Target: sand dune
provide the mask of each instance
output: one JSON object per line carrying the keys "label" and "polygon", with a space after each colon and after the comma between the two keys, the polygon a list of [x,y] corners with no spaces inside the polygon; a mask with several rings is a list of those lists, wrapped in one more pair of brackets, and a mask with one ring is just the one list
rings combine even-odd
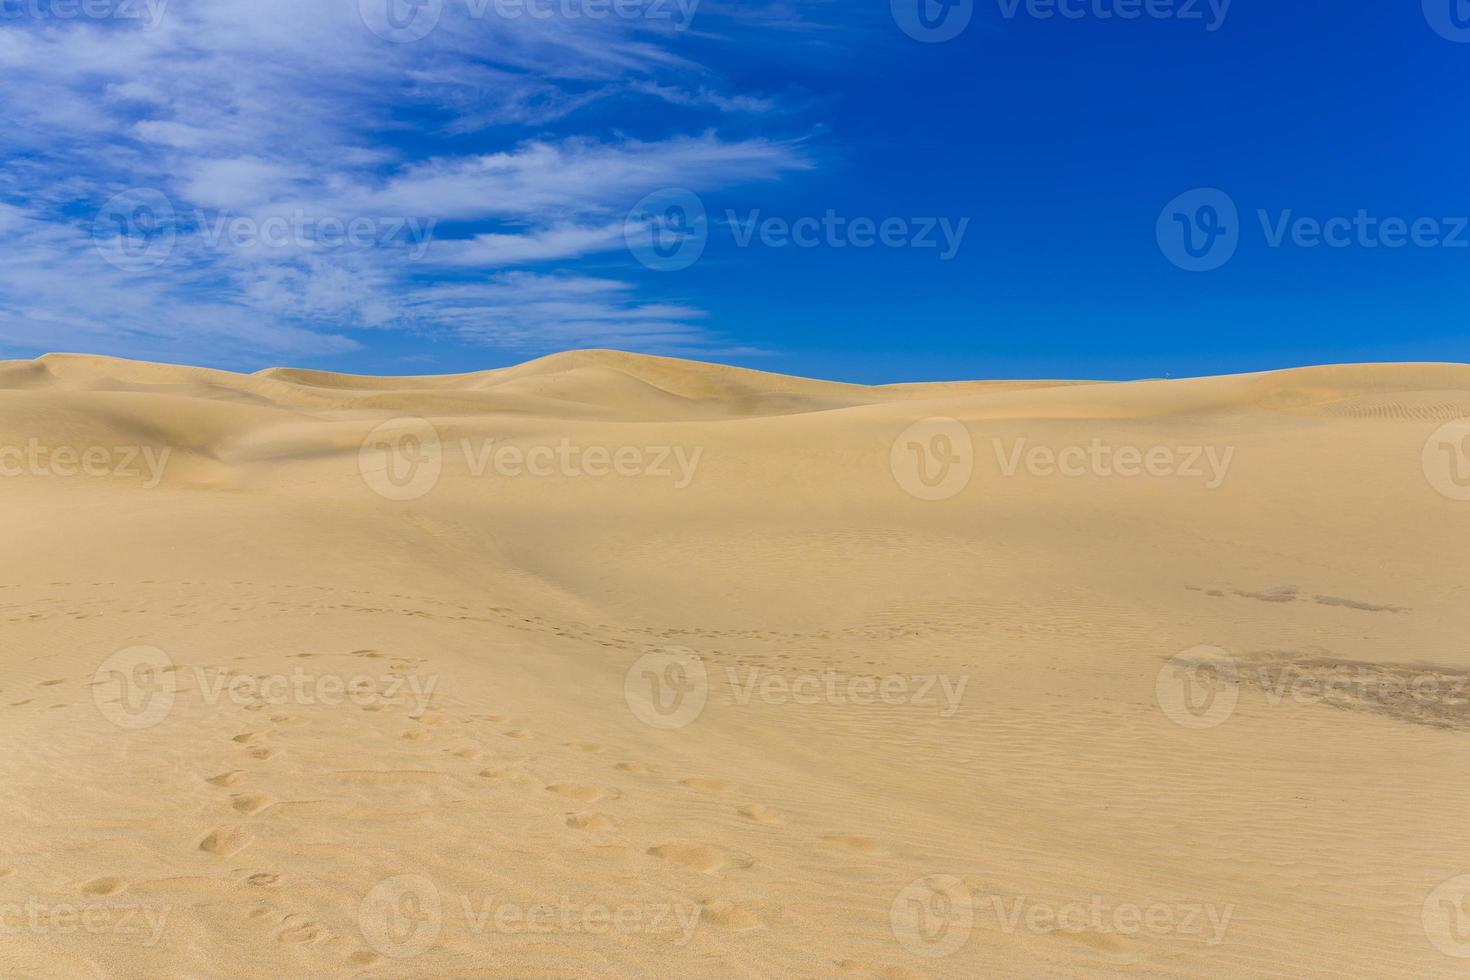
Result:
{"label": "sand dune", "polygon": [[1470,803],[1470,564],[1470,365],[1348,365],[1185,380],[853,386],[619,352],[578,351],[501,370],[443,377],[369,378],[281,368],[251,375],[67,354],[0,364],[0,496],[7,565],[0,577],[0,727],[6,819],[0,835],[0,977],[1455,977],[1470,957],[1470,847],[1460,829]]}

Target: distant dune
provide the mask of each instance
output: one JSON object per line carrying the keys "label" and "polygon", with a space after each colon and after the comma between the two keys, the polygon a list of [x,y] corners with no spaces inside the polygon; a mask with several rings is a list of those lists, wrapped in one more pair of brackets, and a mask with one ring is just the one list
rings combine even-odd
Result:
{"label": "distant dune", "polygon": [[0,657],[0,784],[8,801],[0,845],[0,976],[9,977],[1461,977],[1470,743],[1470,365],[1351,364],[1199,379],[850,385],[612,351],[576,351],[473,375],[380,378],[276,368],[251,375],[71,354],[0,363]]}

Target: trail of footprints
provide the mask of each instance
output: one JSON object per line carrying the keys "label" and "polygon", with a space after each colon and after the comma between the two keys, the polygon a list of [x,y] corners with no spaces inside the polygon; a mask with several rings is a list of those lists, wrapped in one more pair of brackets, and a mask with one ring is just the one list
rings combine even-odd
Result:
{"label": "trail of footprints", "polygon": [[[197,851],[224,861],[247,855],[256,838],[250,822],[282,802],[253,784],[269,774],[246,768],[232,768],[200,779],[221,794],[221,805],[231,819],[209,829],[197,841]],[[622,821],[596,807],[618,801],[625,795],[620,787],[558,780],[543,783],[544,791],[580,808],[563,812],[564,827],[579,833],[610,834],[624,830]],[[642,847],[643,854],[696,874],[711,876],[753,868],[757,860],[735,849],[701,842],[665,841]],[[366,712],[380,712],[390,707],[407,708],[411,725],[398,736],[404,741],[477,765],[496,753],[483,743],[451,749],[434,749],[435,732],[452,719],[438,710],[422,710],[410,704],[387,705],[376,701],[355,706]],[[304,911],[285,910],[263,900],[247,913],[249,919],[269,928],[274,939],[284,944],[322,944],[339,938]],[[268,762],[277,756],[276,740],[302,719],[262,701],[242,706],[254,716],[273,709],[268,721],[279,728],[246,730],[229,737],[232,749],[240,753],[243,765]],[[732,931],[756,930],[767,925],[756,911],[719,898],[700,899],[701,920]],[[450,774],[432,763],[419,770],[334,771],[331,776],[386,786],[432,780]],[[526,762],[496,762],[472,773],[480,784],[533,786],[542,780]],[[731,802],[730,810],[737,823],[778,830],[787,826],[786,815],[761,802]],[[505,727],[510,718],[503,714],[475,713],[461,716],[461,724],[496,728],[500,737],[522,743],[542,738],[533,728]],[[285,885],[286,876],[273,871],[235,867],[230,874],[241,886],[267,894]],[[677,780],[677,785],[702,795],[718,797],[734,794],[738,785],[723,779],[692,776]],[[832,834],[818,838],[823,844],[864,854],[883,853],[881,843],[873,838]],[[664,778],[660,768],[640,761],[621,760],[608,766],[611,771],[658,785]],[[123,893],[132,883],[119,877],[99,877],[78,886],[84,894],[109,897]],[[559,747],[582,756],[597,756],[607,751],[602,744],[586,741],[566,741]],[[366,968],[381,964],[382,958],[369,950],[354,949],[344,957],[352,966]],[[425,665],[423,658],[399,657],[391,660],[390,673],[402,676]],[[357,650],[351,655],[375,660],[386,656],[376,650]],[[40,687],[55,687],[67,682],[65,678],[41,682]],[[348,945],[357,943],[356,935],[341,937]],[[308,659],[316,654],[299,652],[289,656]],[[490,742],[494,733],[476,734]],[[833,960],[839,968],[855,963]],[[10,868],[0,868],[0,878],[11,872]]]}

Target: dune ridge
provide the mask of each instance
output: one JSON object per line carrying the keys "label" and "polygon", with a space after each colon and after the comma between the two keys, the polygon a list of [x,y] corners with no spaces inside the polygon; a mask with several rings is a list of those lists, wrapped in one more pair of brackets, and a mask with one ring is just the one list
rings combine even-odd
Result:
{"label": "dune ridge", "polygon": [[285,368],[249,374],[67,354],[0,363],[0,657],[0,777],[9,805],[0,837],[0,922],[3,977],[1048,977],[1449,977],[1463,974],[1453,913],[1470,857],[1458,825],[1469,803],[1468,499],[1458,499],[1454,453],[1470,410],[1470,365],[1348,364],[1199,379],[852,385],[608,351],[575,351],[489,372],[375,379]]}

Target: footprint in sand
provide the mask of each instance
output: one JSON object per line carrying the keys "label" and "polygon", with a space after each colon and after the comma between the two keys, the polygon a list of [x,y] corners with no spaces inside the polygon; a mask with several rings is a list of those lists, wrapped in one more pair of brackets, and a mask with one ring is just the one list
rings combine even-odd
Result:
{"label": "footprint in sand", "polygon": [[479,777],[495,782],[503,781],[523,783],[532,781],[532,777],[524,770],[512,767],[492,767],[479,771]]}
{"label": "footprint in sand", "polygon": [[698,778],[683,779],[680,784],[708,792],[717,793],[729,792],[734,788],[733,784],[722,780]]}
{"label": "footprint in sand", "polygon": [[198,845],[198,849],[221,857],[228,857],[247,847],[252,839],[241,828],[233,827],[216,829],[207,835]]}
{"label": "footprint in sand", "polygon": [[265,737],[265,733],[259,732],[246,732],[233,737],[231,741],[244,745],[255,744]]}
{"label": "footprint in sand", "polygon": [[643,774],[651,771],[649,767],[643,763],[639,762],[619,762],[613,768],[626,772]]}
{"label": "footprint in sand", "polygon": [[546,786],[546,790],[581,802],[590,803],[611,797],[615,799],[622,795],[616,790],[608,790],[572,783],[559,783]]}
{"label": "footprint in sand", "polygon": [[515,739],[530,739],[534,738],[534,734],[528,731],[516,729],[502,733],[507,737]]}
{"label": "footprint in sand", "polygon": [[232,796],[232,806],[236,811],[245,815],[254,815],[274,805],[277,800],[265,795],[245,795],[241,794]]}
{"label": "footprint in sand", "polygon": [[412,731],[404,732],[400,737],[405,740],[414,741],[425,741],[433,738],[433,733],[426,730],[414,730]]}
{"label": "footprint in sand", "polygon": [[247,777],[248,773],[236,770],[220,774],[205,780],[209,784],[222,787],[231,787],[236,785],[242,781]]}
{"label": "footprint in sand", "polygon": [[564,745],[577,751],[593,754],[600,753],[605,750],[599,743],[574,741],[565,743]]}
{"label": "footprint in sand", "polygon": [[785,822],[780,813],[776,810],[761,804],[749,804],[737,808],[737,814],[756,823],[767,825],[779,825]]}
{"label": "footprint in sand", "polygon": [[318,924],[298,914],[288,915],[283,922],[284,928],[275,934],[275,938],[281,943],[299,944],[320,942],[330,938],[330,934]]}
{"label": "footprint in sand", "polygon": [[128,882],[124,879],[116,877],[104,877],[88,881],[81,886],[81,891],[87,894],[102,896],[111,896],[119,894],[127,888]]}
{"label": "footprint in sand", "polygon": [[708,899],[700,901],[701,910],[700,922],[709,922],[722,928],[737,931],[743,931],[760,928],[762,924],[758,917],[751,911],[724,900]]}
{"label": "footprint in sand", "polygon": [[48,681],[42,682],[37,686],[47,687],[56,686],[65,683],[65,679],[50,680]]}
{"label": "footprint in sand", "polygon": [[566,821],[567,826],[577,829],[592,831],[606,831],[615,829],[615,824],[610,817],[600,813],[568,814]]}
{"label": "footprint in sand", "polygon": [[251,750],[247,753],[250,757],[259,760],[268,760],[274,757],[276,753],[274,749],[264,747]]}
{"label": "footprint in sand", "polygon": [[280,883],[282,875],[268,872],[259,872],[248,875],[245,880],[247,884],[257,887],[274,887]]}
{"label": "footprint in sand", "polygon": [[358,951],[351,954],[347,957],[347,961],[355,966],[364,967],[369,967],[374,966],[381,962],[382,958],[378,955],[369,951]]}
{"label": "footprint in sand", "polygon": [[671,862],[701,873],[711,874],[725,866],[727,858],[725,854],[718,849],[704,845],[686,844],[661,844],[648,849],[648,854]]}

